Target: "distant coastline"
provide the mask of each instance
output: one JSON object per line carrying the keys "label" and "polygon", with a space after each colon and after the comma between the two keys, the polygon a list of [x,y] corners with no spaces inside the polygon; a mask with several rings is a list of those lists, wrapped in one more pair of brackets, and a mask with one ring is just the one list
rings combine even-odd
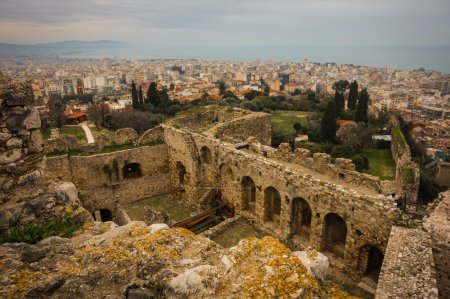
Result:
{"label": "distant coastline", "polygon": [[284,46],[280,45],[274,46],[205,46],[191,47],[187,46],[167,47],[148,45],[137,45],[114,41],[94,41],[90,42],[76,41],[67,41],[58,43],[27,45],[0,44],[0,57],[35,56],[57,56],[75,58],[128,58],[151,59],[197,59],[220,60],[253,61],[258,59],[265,60],[293,62],[301,62],[307,59],[312,62],[348,64],[382,68],[384,67],[411,70],[422,68],[429,70],[435,70],[450,75],[450,46],[431,46],[427,47],[421,46]]}

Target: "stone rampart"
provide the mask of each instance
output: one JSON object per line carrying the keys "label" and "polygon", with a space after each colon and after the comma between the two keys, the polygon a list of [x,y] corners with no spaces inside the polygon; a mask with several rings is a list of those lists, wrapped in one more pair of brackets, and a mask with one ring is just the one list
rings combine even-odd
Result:
{"label": "stone rampart", "polygon": [[79,191],[79,196],[85,208],[92,212],[99,209],[114,210],[116,205],[135,201],[142,198],[168,193],[170,189],[169,160],[167,145],[157,145],[153,146],[145,146],[133,149],[104,154],[88,156],[70,156],[51,157],[47,159],[47,168],[46,175],[48,180],[66,180],[74,182]]}
{"label": "stone rampart", "polygon": [[449,241],[450,231],[450,191],[441,194],[442,198],[432,213],[424,220],[424,226],[430,234],[432,242],[434,260],[436,268],[436,276],[439,292],[439,298],[450,298],[450,245]]}
{"label": "stone rampart", "polygon": [[421,298],[438,299],[438,291],[436,285],[435,272],[430,238],[427,233],[418,229],[412,229],[397,227],[393,227],[390,236],[388,246],[386,250],[384,260],[379,279],[375,299],[399,298],[398,299],[408,298],[423,299]]}

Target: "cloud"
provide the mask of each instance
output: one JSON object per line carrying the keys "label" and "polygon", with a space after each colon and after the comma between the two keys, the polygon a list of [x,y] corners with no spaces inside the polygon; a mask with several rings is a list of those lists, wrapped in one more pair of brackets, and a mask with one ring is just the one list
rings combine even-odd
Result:
{"label": "cloud", "polygon": [[447,14],[450,9],[450,0],[430,0],[426,2],[417,0],[266,0],[136,0],[129,2],[125,0],[82,0],[72,1],[50,0],[23,0],[7,1],[3,0],[0,4],[0,41],[28,43],[69,39],[112,39],[140,43],[154,43],[164,45],[178,45],[183,42],[189,45],[224,44],[228,45],[275,44],[328,44],[421,45],[450,43],[444,38],[450,34],[450,21]]}

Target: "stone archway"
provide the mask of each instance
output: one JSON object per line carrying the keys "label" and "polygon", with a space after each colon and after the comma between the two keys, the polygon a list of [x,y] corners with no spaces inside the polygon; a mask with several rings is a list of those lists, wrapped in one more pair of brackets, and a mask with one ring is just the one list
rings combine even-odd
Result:
{"label": "stone archway", "polygon": [[384,257],[383,253],[376,246],[370,245],[366,245],[361,247],[359,252],[358,261],[358,271],[363,275],[363,279],[369,284],[372,284],[373,287],[377,287],[376,286],[381,269]]}
{"label": "stone archway", "polygon": [[255,213],[256,200],[256,187],[254,181],[249,176],[245,176],[242,178],[241,185],[241,191],[242,209],[248,211],[252,213]]}
{"label": "stone archway", "polygon": [[177,163],[176,161],[176,166],[178,177],[178,181],[179,185],[180,185],[184,184],[186,180],[186,176],[187,174],[185,166],[179,160]]}
{"label": "stone archway", "polygon": [[202,162],[206,164],[212,164],[212,155],[211,151],[207,146],[203,146],[200,151],[200,154]]}
{"label": "stone archway", "polygon": [[122,169],[123,179],[128,179],[141,177],[142,175],[141,164],[137,163],[128,163],[124,165]]}
{"label": "stone archway", "polygon": [[345,247],[347,232],[347,227],[344,219],[337,214],[333,213],[330,213],[325,216],[324,225],[324,230],[322,242],[322,251],[328,252],[333,254],[339,257],[344,257]]}
{"label": "stone archway", "polygon": [[233,199],[234,193],[234,187],[233,185],[234,177],[232,169],[226,164],[222,163],[219,168],[219,184],[221,192],[221,196],[223,201],[225,204],[227,209],[234,215],[235,208],[235,204]]}
{"label": "stone archway", "polygon": [[312,215],[312,211],[310,206],[306,200],[302,198],[294,198],[292,202],[292,215],[291,213],[292,219],[291,226],[292,240],[296,243],[303,243],[306,247],[308,244],[310,239],[311,227]]}
{"label": "stone archway", "polygon": [[273,187],[269,187],[264,190],[264,221],[267,222],[279,223],[280,221],[281,209],[281,197],[278,191]]}

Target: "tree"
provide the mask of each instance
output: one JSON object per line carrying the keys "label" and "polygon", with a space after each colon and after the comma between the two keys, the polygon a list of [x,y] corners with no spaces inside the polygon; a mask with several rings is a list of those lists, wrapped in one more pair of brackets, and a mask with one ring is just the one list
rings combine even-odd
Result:
{"label": "tree", "polygon": [[92,121],[95,125],[98,131],[100,130],[100,125],[105,127],[106,122],[106,118],[109,113],[110,110],[108,105],[104,103],[101,103],[97,105],[93,105],[89,107],[88,108],[87,113],[88,119]]}
{"label": "tree", "polygon": [[299,134],[302,128],[301,124],[298,122],[297,122],[293,124],[293,127],[296,132],[297,136]]}
{"label": "tree", "polygon": [[151,82],[147,90],[147,95],[146,93],[147,98],[147,102],[151,103],[153,106],[157,106],[158,104],[158,95],[157,97],[158,92],[157,87],[157,83],[155,82]]}
{"label": "tree", "polygon": [[270,86],[266,84],[264,86],[264,94],[265,96],[269,96],[270,92]]}
{"label": "tree", "polygon": [[257,97],[261,95],[261,92],[260,91],[252,90],[247,93],[246,93],[244,97],[245,99],[250,101]]}
{"label": "tree", "polygon": [[132,81],[131,87],[132,105],[134,110],[140,109],[138,108],[140,107],[139,102],[138,93],[134,81]]}
{"label": "tree", "polygon": [[321,122],[321,135],[324,141],[333,142],[335,141],[337,125],[336,124],[336,111],[334,102],[330,101],[327,105],[326,109],[323,114]]}
{"label": "tree", "polygon": [[140,84],[138,91],[138,98],[140,106],[142,107],[144,103],[142,90],[142,86]]}
{"label": "tree", "polygon": [[367,123],[368,121],[368,111],[369,95],[366,88],[364,88],[359,95],[359,97],[355,113],[355,121],[358,122],[362,122]]}
{"label": "tree", "polygon": [[356,149],[362,146],[362,145],[364,141],[362,138],[363,132],[365,128],[363,125],[356,123],[352,122],[343,125],[337,130],[336,135],[337,139],[344,145],[348,145]]}
{"label": "tree", "polygon": [[174,83],[170,83],[170,89],[172,92],[175,88],[175,84]]}
{"label": "tree", "polygon": [[356,80],[350,84],[350,88],[348,97],[348,101],[347,103],[348,109],[355,110],[356,108],[358,96],[358,84]]}
{"label": "tree", "polygon": [[158,125],[162,122],[163,118],[161,115],[156,115],[149,112],[145,112],[134,110],[125,110],[127,111],[122,111],[114,113],[111,118],[111,124],[114,129],[124,128],[126,127],[130,127],[134,129],[140,134],[144,133],[147,130]]}
{"label": "tree", "polygon": [[61,96],[57,95],[52,95],[49,100],[48,105],[51,115],[56,121],[58,129],[59,128],[61,128],[65,119],[64,113],[66,106]]}
{"label": "tree", "polygon": [[345,101],[343,93],[339,92],[340,91],[335,91],[334,100],[334,102],[336,110],[336,116],[338,117],[342,116],[343,112],[345,108]]}
{"label": "tree", "polygon": [[221,81],[219,83],[219,94],[222,95],[225,93],[226,89],[226,87],[225,82]]}

